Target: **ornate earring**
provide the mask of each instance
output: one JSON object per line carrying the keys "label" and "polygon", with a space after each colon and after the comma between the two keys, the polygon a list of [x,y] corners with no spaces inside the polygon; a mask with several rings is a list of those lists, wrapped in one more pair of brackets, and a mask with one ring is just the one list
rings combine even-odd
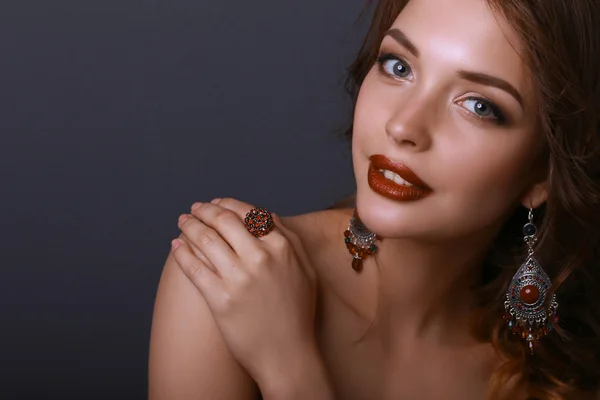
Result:
{"label": "ornate earring", "polygon": [[382,240],[379,236],[372,232],[361,222],[355,209],[352,217],[349,222],[348,229],[344,232],[345,242],[347,248],[350,254],[354,257],[352,263],[352,268],[357,272],[361,272],[362,268],[363,260],[369,256],[376,253],[378,250],[377,246],[374,242]]}
{"label": "ornate earring", "polygon": [[536,241],[537,229],[533,222],[533,210],[530,208],[528,217],[529,222],[523,226],[524,239],[528,247],[528,255],[526,260],[517,271],[510,284],[506,295],[505,308],[506,312],[504,318],[508,321],[508,325],[514,334],[519,334],[526,342],[532,355],[534,351],[534,342],[547,334],[559,320],[556,314],[558,305],[555,294],[548,300],[547,295],[551,285],[551,280],[535,258],[533,248]]}

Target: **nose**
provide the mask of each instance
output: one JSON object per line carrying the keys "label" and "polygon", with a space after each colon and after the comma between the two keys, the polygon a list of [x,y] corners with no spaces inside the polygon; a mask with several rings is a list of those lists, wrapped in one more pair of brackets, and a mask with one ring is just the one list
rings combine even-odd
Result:
{"label": "nose", "polygon": [[412,151],[419,152],[428,149],[432,143],[431,128],[435,115],[434,104],[423,96],[409,98],[404,100],[395,107],[394,111],[387,123],[385,128],[388,137],[395,142],[396,145],[410,149]]}

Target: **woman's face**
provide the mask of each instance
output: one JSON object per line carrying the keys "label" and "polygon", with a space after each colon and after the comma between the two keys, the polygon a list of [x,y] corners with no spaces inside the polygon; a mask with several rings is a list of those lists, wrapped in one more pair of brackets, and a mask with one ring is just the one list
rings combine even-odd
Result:
{"label": "woman's face", "polygon": [[[519,54],[520,43],[511,27],[490,9],[484,0],[411,0],[398,17],[381,43],[378,61],[367,75],[359,93],[354,119],[353,160],[357,186],[357,207],[359,215],[370,229],[385,237],[421,237],[435,240],[474,235],[486,229],[496,230],[518,203],[537,206],[545,200],[545,183],[535,182],[534,165],[541,138],[536,128],[534,91],[528,71]],[[409,188],[396,176],[396,183],[389,181],[391,174],[379,172],[388,168],[396,171],[402,179],[427,189]],[[406,166],[385,165],[386,160]]]}

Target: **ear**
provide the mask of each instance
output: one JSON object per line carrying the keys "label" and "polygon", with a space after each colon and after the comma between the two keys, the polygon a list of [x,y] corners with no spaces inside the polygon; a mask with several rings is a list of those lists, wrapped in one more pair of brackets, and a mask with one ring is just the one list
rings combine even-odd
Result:
{"label": "ear", "polygon": [[521,198],[521,204],[526,208],[532,208],[534,209],[542,205],[547,199],[548,194],[547,187],[548,189],[547,180],[543,180],[534,184],[525,192]]}

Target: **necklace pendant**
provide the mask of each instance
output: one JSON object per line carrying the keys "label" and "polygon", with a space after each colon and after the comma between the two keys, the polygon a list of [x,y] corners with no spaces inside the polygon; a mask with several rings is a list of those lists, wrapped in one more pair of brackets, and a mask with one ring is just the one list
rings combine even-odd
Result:
{"label": "necklace pendant", "polygon": [[354,258],[352,262],[352,266],[353,270],[357,272],[361,272],[363,267],[363,260],[359,258]]}
{"label": "necklace pendant", "polygon": [[361,272],[363,268],[363,260],[369,256],[377,253],[378,249],[375,243],[376,241],[381,240],[375,233],[369,231],[359,218],[355,209],[354,214],[349,223],[348,229],[344,233],[344,240],[349,253],[353,256],[352,265],[353,270],[357,272]]}

